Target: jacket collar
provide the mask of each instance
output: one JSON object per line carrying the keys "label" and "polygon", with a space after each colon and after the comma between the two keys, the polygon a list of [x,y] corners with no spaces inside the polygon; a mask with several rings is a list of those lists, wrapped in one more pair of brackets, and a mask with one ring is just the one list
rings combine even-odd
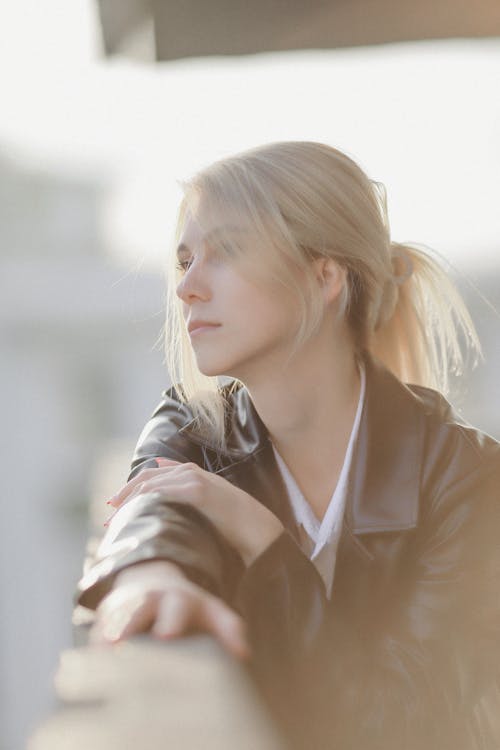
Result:
{"label": "jacket collar", "polygon": [[[424,410],[418,396],[402,383],[378,361],[365,352],[366,382],[365,400],[349,475],[344,522],[353,534],[404,530],[414,527],[418,520],[421,469],[424,439]],[[223,466],[220,473],[249,491],[251,486],[256,495],[284,521],[290,518],[285,489],[279,479],[280,475],[266,428],[257,413],[245,387],[231,395],[230,421],[227,447],[222,456]],[[260,495],[254,483],[250,486],[244,474],[256,472],[257,467],[265,468],[269,479],[271,473],[273,482],[267,482]],[[210,448],[206,441],[198,435],[194,423],[187,423],[181,431],[192,440]],[[249,461],[254,463],[249,473]]]}
{"label": "jacket collar", "polygon": [[355,534],[402,530],[414,527],[418,521],[421,467],[423,456],[424,434],[424,412],[418,397],[388,370],[370,356],[366,356],[366,397],[350,471],[345,518],[347,524]]}

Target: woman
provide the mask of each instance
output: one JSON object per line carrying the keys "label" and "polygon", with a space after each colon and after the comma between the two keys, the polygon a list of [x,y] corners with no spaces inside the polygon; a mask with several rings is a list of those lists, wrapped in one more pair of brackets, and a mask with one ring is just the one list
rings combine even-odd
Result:
{"label": "woman", "polygon": [[214,163],[185,185],[167,315],[167,355],[175,387],[168,391],[140,437],[127,485],[110,501],[116,511],[95,559],[80,583],[80,603],[97,610],[94,639],[114,642],[146,629],[159,638],[173,638],[195,629],[213,634],[235,656],[246,658],[280,720],[299,747],[379,748],[492,748],[500,745],[493,709],[498,708],[500,607],[498,594],[500,445],[460,421],[434,387],[446,388],[448,373],[461,367],[460,337],[478,348],[472,323],[455,289],[439,266],[419,249],[391,242],[383,191],[346,155],[321,143],[275,143]]}

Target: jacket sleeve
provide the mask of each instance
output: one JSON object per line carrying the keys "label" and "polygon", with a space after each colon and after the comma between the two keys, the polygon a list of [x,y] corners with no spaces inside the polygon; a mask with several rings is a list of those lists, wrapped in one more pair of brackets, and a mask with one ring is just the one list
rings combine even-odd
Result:
{"label": "jacket sleeve", "polygon": [[325,616],[326,600],[324,584],[315,566],[301,550],[289,532],[285,531],[247,568],[240,580],[236,593],[236,604],[247,620],[257,650],[264,662],[288,659],[293,656],[301,658],[307,654],[316,642]]}
{"label": "jacket sleeve", "polygon": [[291,747],[312,748],[309,735],[296,745],[300,730],[304,727],[304,721],[309,725],[309,713],[307,706],[308,685],[304,681],[304,667],[314,652],[323,626],[327,604],[324,584],[315,566],[302,551],[290,533],[285,531],[246,569],[237,587],[235,605],[245,618],[252,652],[250,671],[274,719],[292,742]]}
{"label": "jacket sleeve", "polygon": [[[76,603],[95,610],[104,595],[109,592],[118,573],[126,567],[153,559],[162,559],[178,564],[190,579],[226,600],[231,599],[237,582],[243,569],[241,558],[203,515],[188,505],[170,502],[162,493],[155,492],[138,495],[117,511],[94,555],[86,562],[84,575],[77,585]],[[135,450],[129,480],[145,468],[156,466],[155,458],[160,456],[183,462],[194,462],[207,469],[207,456],[201,447],[186,438],[181,430],[193,419],[189,408],[178,400],[175,388],[163,393],[163,399],[142,432]]]}

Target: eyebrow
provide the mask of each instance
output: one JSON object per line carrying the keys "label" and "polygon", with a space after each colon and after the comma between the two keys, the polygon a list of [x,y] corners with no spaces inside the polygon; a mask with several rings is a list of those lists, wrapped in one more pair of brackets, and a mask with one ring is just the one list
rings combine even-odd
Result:
{"label": "eyebrow", "polygon": [[[202,239],[206,242],[207,240],[211,238],[215,235],[224,233],[228,232],[239,233],[244,233],[248,231],[241,227],[234,225],[227,225],[214,228],[205,234]],[[189,246],[185,243],[180,243],[177,248],[176,254],[178,258],[190,253]]]}

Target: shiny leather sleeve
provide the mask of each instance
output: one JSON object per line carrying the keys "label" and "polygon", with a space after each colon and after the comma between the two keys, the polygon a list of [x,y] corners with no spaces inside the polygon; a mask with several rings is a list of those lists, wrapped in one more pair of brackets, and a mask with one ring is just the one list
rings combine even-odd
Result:
{"label": "shiny leather sleeve", "polygon": [[111,588],[117,573],[129,566],[143,562],[161,559],[172,562],[179,566],[192,581],[225,600],[230,600],[243,566],[241,559],[237,553],[230,548],[214,526],[201,514],[189,505],[170,503],[159,493],[146,493],[137,496],[118,511],[100,545],[92,563],[78,584],[78,603],[92,609],[96,608],[100,601]]}
{"label": "shiny leather sleeve", "polygon": [[176,389],[173,387],[163,392],[161,401],[142,430],[135,448],[128,480],[132,479],[141,469],[156,465],[154,461],[155,457],[163,457],[182,462],[187,462],[191,461],[200,465],[204,468],[204,453],[201,446],[189,440],[184,436],[183,431],[193,420],[193,414],[188,405],[180,401]]}
{"label": "shiny leather sleeve", "polygon": [[306,655],[314,644],[323,624],[326,607],[326,601],[324,584],[315,566],[301,550],[289,532],[283,532],[246,570],[239,583],[236,593],[236,604],[245,616],[251,631],[251,635],[263,660],[271,662],[281,654],[285,657]]}
{"label": "shiny leather sleeve", "polygon": [[[227,600],[231,599],[237,582],[243,570],[243,561],[205,517],[189,505],[172,503],[160,493],[149,493],[136,496],[116,513],[94,557],[87,563],[85,573],[77,586],[76,603],[95,609],[102,598],[111,588],[117,574],[126,567],[153,559],[163,559],[178,565],[191,580]],[[155,457],[161,456],[183,462],[194,462],[207,469],[207,451],[184,436],[181,429],[193,419],[189,408],[177,400],[175,388],[164,392],[162,401],[143,430],[136,447],[129,480],[145,468],[156,466]]]}
{"label": "shiny leather sleeve", "polygon": [[[262,696],[286,736],[297,737],[307,712],[305,698],[308,688],[303,679],[303,667],[314,652],[323,626],[327,607],[324,584],[314,565],[301,550],[290,533],[285,532],[264,551],[244,573],[237,588],[235,604],[246,620],[252,653],[250,669]],[[312,748],[307,739],[305,743],[298,744],[300,748]]]}

